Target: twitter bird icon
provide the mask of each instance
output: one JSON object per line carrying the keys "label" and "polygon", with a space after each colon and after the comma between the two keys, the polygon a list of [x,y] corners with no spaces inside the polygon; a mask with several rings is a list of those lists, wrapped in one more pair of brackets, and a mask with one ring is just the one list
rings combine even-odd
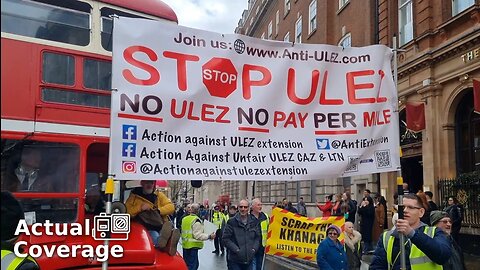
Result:
{"label": "twitter bird icon", "polygon": [[323,138],[319,139],[316,139],[317,149],[322,150],[326,150],[330,149],[329,139]]}

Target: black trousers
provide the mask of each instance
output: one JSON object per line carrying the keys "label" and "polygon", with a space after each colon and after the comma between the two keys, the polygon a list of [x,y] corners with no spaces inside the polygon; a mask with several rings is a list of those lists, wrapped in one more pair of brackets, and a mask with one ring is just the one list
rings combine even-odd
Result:
{"label": "black trousers", "polygon": [[224,252],[224,246],[222,240],[222,231],[223,230],[219,229],[216,232],[216,237],[215,235],[214,241],[215,251]]}

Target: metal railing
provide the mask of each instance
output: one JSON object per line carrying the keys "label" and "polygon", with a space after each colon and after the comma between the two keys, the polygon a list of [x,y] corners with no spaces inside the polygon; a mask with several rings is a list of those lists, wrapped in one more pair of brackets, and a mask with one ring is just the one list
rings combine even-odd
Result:
{"label": "metal railing", "polygon": [[463,217],[462,226],[480,227],[480,178],[477,173],[467,177],[460,177],[456,179],[444,179],[438,180],[438,194],[440,201],[439,208],[444,209],[448,204],[448,197],[452,196],[456,198],[463,208]]}

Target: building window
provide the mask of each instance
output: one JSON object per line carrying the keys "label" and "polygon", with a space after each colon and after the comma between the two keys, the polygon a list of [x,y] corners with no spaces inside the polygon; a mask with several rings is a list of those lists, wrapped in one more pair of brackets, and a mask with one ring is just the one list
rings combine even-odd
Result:
{"label": "building window", "polygon": [[458,105],[455,117],[456,139],[456,149],[457,171],[457,175],[480,170],[480,114],[474,113],[473,101],[474,99],[472,90],[467,92]]}
{"label": "building window", "polygon": [[276,21],[275,30],[275,35],[278,35],[279,23],[279,12],[277,9],[276,15],[276,19],[275,23]]}
{"label": "building window", "polygon": [[270,23],[269,22],[267,33],[268,39],[272,39],[273,31],[273,25],[271,20]]}
{"label": "building window", "polygon": [[42,77],[43,82],[48,83],[70,86],[74,86],[75,70],[75,60],[73,56],[54,53],[46,52],[43,54]]}
{"label": "building window", "polygon": [[291,6],[291,1],[289,0],[284,0],[284,15],[287,15],[289,13]]}
{"label": "building window", "polygon": [[317,27],[317,19],[316,21],[317,13],[317,2],[316,0],[312,0],[309,6],[309,34],[311,34]]}
{"label": "building window", "polygon": [[302,43],[302,16],[300,16],[296,22],[295,25],[295,42],[298,43]]}
{"label": "building window", "polygon": [[343,37],[342,38],[338,44],[338,46],[342,46],[340,47],[345,48],[351,47],[351,34],[349,33],[347,34]]}
{"label": "building window", "polygon": [[412,0],[400,0],[399,13],[399,28],[400,34],[399,32],[400,39],[399,41],[401,46],[413,39],[413,18],[412,13],[413,15],[412,4]]}
{"label": "building window", "polygon": [[338,7],[339,10],[343,8],[349,1],[350,0],[339,0],[339,9]]}
{"label": "building window", "polygon": [[90,39],[90,7],[88,4],[69,1],[58,1],[60,5],[67,5],[73,9],[30,1],[2,0],[1,25],[1,31],[14,34],[42,39],[83,46],[89,45]]}
{"label": "building window", "polygon": [[464,10],[475,4],[475,0],[452,0],[452,15],[454,16],[460,13]]}
{"label": "building window", "polygon": [[283,42],[290,42],[290,34],[288,31],[285,35],[283,40],[285,41]]}

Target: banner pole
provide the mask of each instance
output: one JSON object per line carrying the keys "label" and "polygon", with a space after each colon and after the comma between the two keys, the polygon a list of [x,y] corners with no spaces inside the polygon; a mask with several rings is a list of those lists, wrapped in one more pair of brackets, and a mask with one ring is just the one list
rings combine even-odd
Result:
{"label": "banner pole", "polygon": [[[113,159],[112,155],[113,151],[112,138],[112,124],[109,130],[109,147],[108,170],[108,176],[105,185],[105,192],[106,198],[105,209],[106,215],[110,216],[112,213],[112,206],[114,190],[114,179],[115,175],[112,172],[112,165]],[[120,18],[115,13],[114,15],[110,15],[112,19],[111,40],[113,37],[113,32],[116,21]],[[107,251],[109,251],[109,240],[110,234],[107,234],[107,238],[103,241]],[[102,262],[102,270],[108,270],[108,259]],[[114,101],[113,95],[117,94],[118,89],[112,87],[111,96],[112,94],[111,101]],[[113,104],[111,104],[111,108],[114,108]],[[114,52],[113,47],[112,45],[112,52]],[[112,117],[110,117],[110,121],[112,121]]]}
{"label": "banner pole", "polygon": [[[404,208],[403,203],[403,197],[404,193],[403,188],[403,180],[401,168],[401,163],[400,168],[397,173],[397,182],[398,204],[398,219],[404,219],[403,212]],[[398,70],[397,55],[398,51],[397,44],[397,37],[393,35],[393,60],[394,78],[394,82],[398,97]],[[405,235],[399,233],[400,241],[400,270],[406,270],[405,242]],[[400,159],[402,156],[402,152],[401,147],[399,144],[400,150]],[[399,105],[397,100],[397,111],[399,114]]]}
{"label": "banner pole", "polygon": [[264,270],[265,264],[265,260],[266,258],[265,249],[264,252],[262,259],[262,265],[261,269]]}
{"label": "banner pole", "polygon": [[[107,195],[106,208],[106,214],[109,215],[112,213],[112,205],[114,189],[114,180],[112,175],[109,175],[106,182],[105,189],[105,194]],[[104,244],[107,250],[109,250],[109,238],[110,234],[107,234],[107,236],[105,240],[104,239]],[[102,270],[107,270],[108,268],[108,260],[105,260],[102,264]]]}

